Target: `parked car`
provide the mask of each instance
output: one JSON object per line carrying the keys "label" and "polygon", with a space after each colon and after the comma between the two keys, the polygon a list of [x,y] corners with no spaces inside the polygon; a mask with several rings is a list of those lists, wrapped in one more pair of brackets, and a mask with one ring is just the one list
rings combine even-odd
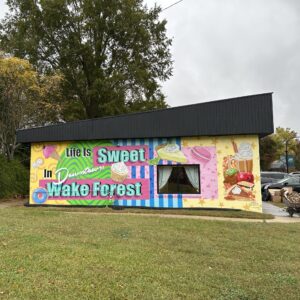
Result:
{"label": "parked car", "polygon": [[268,183],[274,183],[279,181],[290,176],[289,174],[281,172],[280,172],[265,171],[261,172],[261,183],[262,185]]}
{"label": "parked car", "polygon": [[273,178],[265,177],[261,177],[261,185],[269,183],[273,183],[278,181]]}
{"label": "parked car", "polygon": [[300,177],[298,176],[289,176],[277,182],[273,183],[267,183],[262,185],[262,190],[261,188],[262,195],[262,199],[263,201],[267,201],[270,200],[270,194],[269,189],[276,189],[280,190],[284,187],[292,187],[294,191],[299,192],[300,192]]}

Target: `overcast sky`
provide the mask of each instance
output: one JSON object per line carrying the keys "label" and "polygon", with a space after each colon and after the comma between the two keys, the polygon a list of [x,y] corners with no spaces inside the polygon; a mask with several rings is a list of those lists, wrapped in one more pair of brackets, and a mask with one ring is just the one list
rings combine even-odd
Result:
{"label": "overcast sky", "polygon": [[[175,106],[258,93],[273,92],[275,122],[275,126],[289,127],[300,132],[300,0],[183,0],[182,2],[164,11],[161,17],[167,19],[168,36],[173,38],[172,52],[174,61],[174,73],[172,78],[167,82],[163,84],[163,89],[167,97],[167,101],[171,106]],[[145,0],[150,7],[156,3],[164,8],[179,0]],[[0,17],[4,16],[5,9],[4,0],[0,0]]]}

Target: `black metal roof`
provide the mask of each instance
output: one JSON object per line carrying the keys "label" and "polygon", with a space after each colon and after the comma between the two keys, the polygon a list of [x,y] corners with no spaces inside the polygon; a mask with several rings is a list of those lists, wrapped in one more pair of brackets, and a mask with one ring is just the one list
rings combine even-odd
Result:
{"label": "black metal roof", "polygon": [[84,140],[107,139],[169,137],[194,136],[248,135],[255,134],[263,136],[273,133],[274,128],[273,123],[272,93],[267,93],[227,99],[158,110],[94,119],[84,120],[22,130],[17,130],[17,141],[22,143],[33,142],[64,141]]}

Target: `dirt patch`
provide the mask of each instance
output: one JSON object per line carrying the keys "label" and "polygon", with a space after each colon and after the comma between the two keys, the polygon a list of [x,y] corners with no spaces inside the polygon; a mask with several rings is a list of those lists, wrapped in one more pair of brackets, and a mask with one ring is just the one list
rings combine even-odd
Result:
{"label": "dirt patch", "polygon": [[24,199],[1,199],[0,202],[0,209],[3,208],[13,207],[22,206],[25,204],[26,200]]}

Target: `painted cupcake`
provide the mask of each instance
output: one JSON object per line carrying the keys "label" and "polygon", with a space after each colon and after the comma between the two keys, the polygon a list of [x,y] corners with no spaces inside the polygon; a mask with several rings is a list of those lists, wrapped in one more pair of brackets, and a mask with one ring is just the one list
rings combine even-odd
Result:
{"label": "painted cupcake", "polygon": [[117,182],[122,182],[128,177],[128,173],[129,173],[128,169],[124,162],[119,162],[111,165],[111,179]]}

